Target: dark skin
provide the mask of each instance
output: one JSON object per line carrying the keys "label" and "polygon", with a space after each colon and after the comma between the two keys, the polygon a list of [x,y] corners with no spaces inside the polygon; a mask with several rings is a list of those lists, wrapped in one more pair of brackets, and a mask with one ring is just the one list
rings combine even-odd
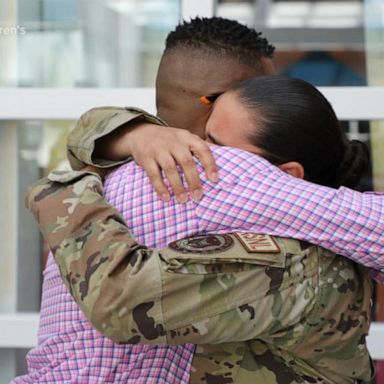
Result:
{"label": "dark skin", "polygon": [[218,179],[218,172],[215,162],[208,145],[205,141],[205,126],[213,106],[200,103],[200,97],[224,92],[234,84],[242,80],[257,76],[276,74],[272,60],[268,58],[262,58],[258,66],[254,67],[247,66],[235,58],[211,53],[205,50],[178,48],[165,53],[160,63],[156,83],[156,99],[158,114],[170,127],[160,127],[156,125],[140,122],[124,126],[96,142],[95,156],[100,157],[119,160],[131,155],[139,165],[145,169],[156,191],[163,200],[169,201],[170,195],[168,190],[163,181],[161,170],[164,172],[178,201],[185,204],[189,197],[185,189],[176,166],[179,165],[186,178],[191,197],[197,200],[201,198],[203,193],[199,176],[193,157],[197,157],[201,162],[209,179],[215,183]]}
{"label": "dark skin", "polygon": [[[264,128],[262,116],[255,120],[255,109],[251,113],[241,102],[238,93],[229,91],[221,95],[215,102],[205,127],[206,141],[213,144],[223,146],[229,146],[241,149],[258,155],[264,157],[265,153],[262,147],[255,145],[254,141],[249,139],[251,135],[257,132],[262,132]],[[303,165],[295,161],[290,161],[277,165],[281,170],[295,177],[303,179],[305,174]],[[103,179],[107,175],[108,169],[91,166],[87,166],[84,170],[96,173]]]}
{"label": "dark skin", "polygon": [[265,74],[264,67],[252,68],[231,57],[221,57],[211,53],[198,51],[192,51],[184,49],[175,49],[163,56],[159,68],[156,83],[156,100],[158,115],[171,126],[185,129],[205,139],[205,127],[213,105],[205,105],[200,102],[199,97],[205,95],[210,95],[223,93],[236,83],[249,78]]}

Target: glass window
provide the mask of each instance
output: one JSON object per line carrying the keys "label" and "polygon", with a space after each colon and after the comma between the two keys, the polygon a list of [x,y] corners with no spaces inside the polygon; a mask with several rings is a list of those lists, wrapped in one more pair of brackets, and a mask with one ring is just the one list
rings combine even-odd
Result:
{"label": "glass window", "polygon": [[218,2],[217,14],[224,17],[234,18],[251,26],[262,32],[268,40],[276,46],[275,63],[279,73],[301,78],[319,86],[328,86],[367,85],[364,44],[364,7],[362,1],[291,1],[287,0],[275,1],[270,0],[240,1],[222,0]]}
{"label": "glass window", "polygon": [[[45,87],[60,88],[93,87],[113,88],[118,87],[154,87],[156,71],[166,35],[179,22],[180,0],[46,0],[35,1],[25,0],[0,0],[0,87]],[[22,311],[39,311],[42,269],[47,252],[41,241],[39,232],[31,216],[24,208],[24,194],[27,186],[56,166],[65,167],[65,138],[72,121],[26,121],[8,120],[0,122],[0,175],[3,185],[0,194],[0,240],[2,244],[0,256],[0,316],[17,315]],[[26,372],[25,361],[25,350],[10,347],[0,349],[0,383],[9,382],[12,377]]]}
{"label": "glass window", "polygon": [[[0,0],[0,87],[106,88],[127,87],[153,87],[157,68],[167,33],[174,28],[187,5],[194,4],[194,9],[207,0],[56,0]],[[384,11],[382,0],[303,1],[299,0],[216,0],[216,15],[238,20],[259,30],[276,46],[275,62],[279,72],[302,78],[320,86],[383,85]],[[27,311],[39,311],[41,273],[48,250],[41,242],[37,227],[24,208],[24,193],[27,186],[53,168],[68,166],[65,157],[65,139],[73,120],[19,121],[15,119],[0,122],[0,178],[3,184],[0,194],[0,240],[2,244],[0,256],[0,314]],[[372,149],[372,167],[363,182],[362,189],[384,190],[384,121],[352,121],[342,123],[350,137],[366,141]],[[13,376],[25,372],[25,349],[0,349],[0,382],[8,382]],[[384,321],[384,291],[378,286],[375,307],[376,320]],[[384,364],[378,372],[377,383],[384,382]]]}
{"label": "glass window", "polygon": [[[0,255],[0,314],[10,314],[15,316],[21,312],[38,312],[40,307],[40,295],[43,266],[49,249],[42,243],[39,231],[32,217],[24,205],[24,197],[27,186],[46,174],[53,168],[57,167],[66,168],[67,164],[65,150],[65,142],[68,131],[74,122],[66,121],[0,121],[0,161],[2,165],[0,169],[0,176],[2,183],[0,194],[0,241],[2,245]],[[26,372],[25,355],[28,350],[18,349],[0,349],[0,382],[9,382],[13,376]],[[35,329],[32,325],[26,324],[27,328]]]}
{"label": "glass window", "polygon": [[69,121],[0,121],[0,138],[9,145],[1,153],[2,171],[0,175],[4,183],[0,193],[1,217],[1,229],[0,240],[3,245],[1,255],[2,260],[0,274],[0,312],[27,311],[39,311],[41,271],[46,252],[41,246],[39,232],[31,216],[24,206],[24,197],[27,186],[46,174],[55,167],[64,169],[69,167],[66,157],[65,144],[68,132],[73,123]]}
{"label": "glass window", "polygon": [[0,0],[0,24],[3,28],[0,32],[0,50],[5,70],[0,76],[0,86],[39,87],[126,87],[153,86],[159,58],[162,51],[166,34],[178,23],[180,11],[179,0],[102,0],[98,1],[88,0],[44,0],[40,1],[18,0]]}

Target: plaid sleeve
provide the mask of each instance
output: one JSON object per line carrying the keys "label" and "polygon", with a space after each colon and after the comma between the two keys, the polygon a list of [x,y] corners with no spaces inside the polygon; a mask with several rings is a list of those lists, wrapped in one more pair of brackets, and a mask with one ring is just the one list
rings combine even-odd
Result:
{"label": "plaid sleeve", "polygon": [[[222,155],[218,158],[220,173],[220,182],[215,185],[208,185],[209,191],[197,206],[197,213],[201,230],[223,232],[230,230],[250,231],[278,236],[294,238],[315,244],[347,257],[360,264],[378,271],[384,272],[384,194],[370,192],[362,193],[343,187],[336,189],[321,186],[292,177],[258,157],[245,152],[227,148],[221,148],[214,151]],[[379,274],[375,273],[375,278],[379,278]]]}

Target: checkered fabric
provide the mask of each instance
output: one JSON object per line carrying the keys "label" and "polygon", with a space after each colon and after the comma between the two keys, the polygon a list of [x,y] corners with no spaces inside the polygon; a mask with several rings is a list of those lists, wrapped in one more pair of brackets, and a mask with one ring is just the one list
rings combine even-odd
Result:
{"label": "checkered fabric", "polygon": [[188,383],[191,360],[193,355],[194,345],[166,346],[132,345],[118,345],[103,336],[92,327],[73,300],[61,279],[58,268],[50,254],[44,274],[43,292],[40,321],[38,335],[38,346],[30,351],[27,357],[29,374],[15,379],[12,383],[93,384],[130,383],[128,384]]}
{"label": "checkered fabric", "polygon": [[164,246],[172,239],[188,236],[192,233],[223,233],[237,231],[248,231],[298,239],[318,245],[345,256],[357,262],[380,272],[384,265],[384,194],[372,192],[361,193],[344,187],[334,189],[310,183],[288,175],[258,156],[234,148],[213,146],[213,150],[220,172],[220,180],[216,185],[207,181],[199,164],[205,193],[204,198],[198,202],[190,201],[186,204],[164,203],[158,199],[141,168],[133,164],[124,165],[110,174],[106,184],[106,190],[109,201],[119,209],[139,240],[151,245]]}
{"label": "checkered fabric", "polygon": [[[210,183],[202,175],[205,194],[200,202],[190,201],[186,204],[177,204],[174,199],[169,204],[159,200],[141,168],[132,163],[121,166],[110,174],[105,183],[106,198],[120,210],[139,242],[155,247],[163,247],[172,241],[192,234],[249,231],[296,238],[318,244],[349,257],[367,266],[379,269],[384,263],[384,212],[383,195],[374,193],[358,193],[345,188],[336,190],[315,185],[289,176],[259,157],[243,151],[225,147],[212,147],[220,172],[220,181],[216,184]],[[116,345],[94,330],[72,299],[61,280],[57,266],[50,255],[44,275],[43,292],[38,344],[27,356],[29,374],[16,379],[11,383],[146,383],[188,383],[190,369],[194,351],[194,345],[170,346]]]}

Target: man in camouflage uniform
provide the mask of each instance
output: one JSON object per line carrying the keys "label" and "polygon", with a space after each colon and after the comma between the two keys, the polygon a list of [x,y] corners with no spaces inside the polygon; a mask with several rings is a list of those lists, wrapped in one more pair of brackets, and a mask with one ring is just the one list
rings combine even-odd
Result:
{"label": "man in camouflage uniform", "polygon": [[100,178],[87,172],[53,173],[30,188],[27,200],[28,207],[33,213],[54,255],[71,293],[93,325],[101,332],[118,343],[173,344],[189,342],[199,344],[193,364],[191,383],[356,383],[370,380],[373,374],[365,342],[370,320],[371,283],[364,268],[321,248],[294,240],[253,234],[206,235],[174,242],[165,249],[157,250],[138,245],[130,234],[118,212],[104,201]]}
{"label": "man in camouflage uniform", "polygon": [[[149,250],[137,245],[127,231],[117,213],[102,201],[100,181],[84,174],[60,175],[56,182],[47,180],[31,190],[28,206],[33,210],[54,253],[65,281],[82,310],[99,330],[117,342],[168,344],[192,342],[199,344],[193,363],[191,382],[214,383],[351,383],[358,379],[368,380],[372,375],[364,337],[368,330],[370,286],[363,270],[345,260],[337,258],[328,251],[291,240],[256,235],[258,242],[267,242],[271,252],[262,251],[249,253],[237,234],[190,240],[191,244],[211,242],[228,244],[222,249],[213,249],[214,253],[179,253],[177,244],[163,251]],[[110,166],[118,163],[92,158],[95,141],[132,119],[163,124],[162,121],[136,110],[106,108],[93,110],[84,116],[70,137],[69,154],[72,165],[76,168],[94,161],[103,166]],[[252,71],[235,79],[222,76],[228,83],[223,85],[223,90],[237,80],[255,75]],[[212,93],[204,88],[192,97]],[[92,218],[92,223],[82,226],[85,219]],[[98,206],[104,213],[98,218]],[[335,295],[337,289],[342,296]],[[341,338],[349,341],[340,343]],[[343,274],[335,273],[343,269]]]}

